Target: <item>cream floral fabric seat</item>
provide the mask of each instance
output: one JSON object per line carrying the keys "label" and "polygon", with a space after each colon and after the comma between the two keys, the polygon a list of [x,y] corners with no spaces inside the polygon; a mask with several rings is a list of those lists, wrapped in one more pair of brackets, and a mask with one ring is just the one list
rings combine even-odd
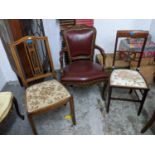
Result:
{"label": "cream floral fabric seat", "polygon": [[26,91],[26,97],[27,109],[29,113],[32,113],[42,109],[47,108],[47,107],[58,103],[59,102],[63,101],[71,97],[70,93],[67,90],[62,84],[55,80],[50,80],[48,81],[42,82],[38,84],[33,85],[27,88]]}
{"label": "cream floral fabric seat", "polygon": [[115,69],[111,74],[110,81],[110,85],[113,86],[120,86],[131,87],[132,89],[132,87],[136,88],[134,87],[141,88],[147,88],[147,85],[144,79],[138,71],[127,69]]}
{"label": "cream floral fabric seat", "polygon": [[13,96],[11,92],[0,92],[0,121],[1,123],[8,114],[11,108],[13,103],[12,98],[13,100]]}

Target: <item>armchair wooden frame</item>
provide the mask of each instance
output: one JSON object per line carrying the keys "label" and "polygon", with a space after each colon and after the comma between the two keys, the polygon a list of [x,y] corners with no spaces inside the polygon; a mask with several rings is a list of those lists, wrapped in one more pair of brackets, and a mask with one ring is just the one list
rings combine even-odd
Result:
{"label": "armchair wooden frame", "polygon": [[[108,89],[107,106],[106,104],[107,110],[107,112],[109,112],[110,102],[112,100],[121,100],[126,101],[139,102],[140,104],[140,106],[137,115],[140,115],[141,112],[146,98],[147,94],[149,90],[147,83],[144,78],[143,78],[146,84],[146,88],[125,86],[121,86],[117,85],[118,86],[111,85],[110,81],[109,79]],[[121,31],[117,31],[115,46],[114,52],[113,65],[113,69],[115,70],[116,52],[120,52],[121,51],[117,50],[118,40],[120,38],[125,38],[123,37],[132,38],[142,38],[144,39],[142,47],[140,52],[138,51],[134,51],[135,53],[139,53],[140,55],[138,59],[137,58],[135,59],[130,58],[129,67],[130,69],[130,64],[131,60],[137,62],[137,66],[136,71],[139,72],[140,65],[144,50],[148,35],[148,31],[144,31],[128,30],[119,30]],[[112,97],[112,92],[113,88],[128,89],[130,94],[133,92],[134,92],[137,98],[138,99],[131,99],[116,97]],[[136,90],[140,90],[139,91],[142,96],[140,99],[139,96]],[[140,73],[141,77],[143,77]]]}
{"label": "armchair wooden frame", "polygon": [[[77,25],[72,27],[71,27],[63,31],[63,36],[65,43],[65,48],[63,48],[60,52],[60,59],[61,71],[62,77],[64,74],[64,68],[67,66],[64,66],[64,58],[63,56],[65,52],[67,52],[69,57],[69,65],[76,61],[83,60],[88,60],[92,62],[93,62],[95,53],[95,49],[96,49],[101,53],[103,60],[104,64],[105,63],[106,54],[102,48],[95,44],[96,34],[96,29],[94,27],[90,27],[85,25]],[[91,53],[88,55],[84,55],[74,56],[76,57],[71,56],[71,53],[69,43],[67,37],[67,33],[71,31],[82,31],[85,30],[92,30],[93,32],[93,34],[91,46]],[[64,85],[68,85],[82,87],[89,86],[95,84],[101,84],[99,83],[104,82],[104,84],[102,96],[104,99],[104,94],[107,84],[108,78],[108,74],[105,78],[99,79],[95,79],[87,81],[88,80],[84,81],[80,80],[75,82],[76,81],[61,81]],[[104,69],[104,65],[102,67],[103,72],[105,72]]]}
{"label": "armchair wooden frame", "polygon": [[[15,42],[10,44],[10,47],[11,51],[16,67],[18,76],[20,77],[23,84],[25,88],[28,88],[31,83],[31,82],[35,82],[37,80],[43,79],[48,77],[52,77],[55,79],[57,79],[53,64],[52,57],[48,41],[48,38],[45,36],[41,37],[33,36],[26,36],[22,38]],[[47,106],[43,108],[40,108],[32,112],[28,112],[28,108],[27,111],[27,115],[32,128],[34,134],[37,134],[37,131],[34,123],[32,117],[35,115],[37,115],[62,106],[62,105],[66,105],[67,102],[69,102],[70,106],[70,110],[72,118],[72,121],[75,126],[76,122],[74,108],[74,104],[73,97],[71,94],[70,97],[65,98],[65,99],[60,101],[55,104],[50,104]],[[31,67],[30,68],[31,72],[33,73],[32,76],[27,78],[24,74],[24,72],[21,66],[20,58],[19,57],[16,51],[16,46],[17,46],[22,43],[24,43],[25,50]],[[42,40],[45,44],[45,46],[47,53],[49,64],[49,68],[50,68],[48,72],[44,72],[42,68],[41,63],[37,52],[37,48],[36,41],[38,40]],[[29,43],[30,41],[31,46],[29,46],[26,44],[28,40]],[[26,95],[25,97],[26,102],[27,104]],[[32,58],[33,56],[33,60]]]}

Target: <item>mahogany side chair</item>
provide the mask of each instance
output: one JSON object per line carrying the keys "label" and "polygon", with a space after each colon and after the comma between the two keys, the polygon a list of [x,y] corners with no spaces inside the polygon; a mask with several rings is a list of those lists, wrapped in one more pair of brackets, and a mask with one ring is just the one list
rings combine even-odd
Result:
{"label": "mahogany side chair", "polygon": [[[74,109],[74,104],[73,97],[68,91],[61,83],[57,81],[56,75],[53,64],[52,57],[48,41],[48,38],[45,36],[38,37],[36,36],[26,36],[22,38],[15,42],[10,44],[10,46],[12,54],[16,67],[16,72],[17,74],[20,78],[23,85],[26,89],[25,97],[27,110],[27,115],[32,128],[34,134],[38,134],[32,117],[35,115],[37,115],[48,111],[54,109],[61,107],[62,105],[66,105],[67,102],[69,102],[71,111],[72,121],[75,126],[76,123]],[[23,65],[21,61],[20,57],[18,53],[20,49],[20,48],[24,48],[26,53],[26,57],[24,58],[28,60],[29,70],[30,74],[29,75],[25,74]],[[48,81],[47,78],[52,78]]]}
{"label": "mahogany side chair", "polygon": [[[107,112],[109,112],[110,103],[111,99],[114,100],[119,100],[128,101],[139,102],[140,104],[139,111],[138,109],[138,114],[139,116],[141,112],[146,98],[147,94],[149,90],[148,86],[145,80],[139,71],[140,67],[140,65],[144,50],[148,35],[148,31],[144,31],[128,30],[119,30],[121,31],[117,31],[115,46],[114,52],[113,63],[113,70],[110,77],[109,82],[108,92],[107,105]],[[120,38],[141,38],[143,41],[141,48],[141,50],[139,51],[119,51],[117,46]],[[112,94],[113,88],[128,89],[130,93],[134,92],[136,96],[137,99],[131,99],[116,97],[112,97]],[[123,53],[121,52],[124,52],[124,61],[128,61],[129,63],[129,65],[127,69],[126,68],[122,69],[115,69],[116,53],[119,52]],[[133,62],[137,64],[136,70],[130,69],[131,63],[133,63]],[[138,96],[138,91],[140,92],[141,96],[139,94]],[[123,94],[119,95],[122,96],[123,96]]]}
{"label": "mahogany side chair", "polygon": [[[105,56],[106,56],[103,49],[95,44],[96,36],[96,31],[95,27],[93,27],[82,25],[76,25],[74,26],[64,30],[63,32],[63,36],[65,44],[65,48],[60,52],[60,54],[61,74],[62,72],[61,81],[61,82],[66,85],[81,86],[86,86],[103,82],[106,84],[108,79],[108,75],[104,69],[104,65],[103,67],[99,64],[95,62],[93,62],[95,53],[95,49],[97,49],[101,54],[103,58],[103,62],[105,62]],[[69,56],[69,64],[68,64],[64,66],[63,60],[65,56],[63,56],[65,52],[67,52]]]}

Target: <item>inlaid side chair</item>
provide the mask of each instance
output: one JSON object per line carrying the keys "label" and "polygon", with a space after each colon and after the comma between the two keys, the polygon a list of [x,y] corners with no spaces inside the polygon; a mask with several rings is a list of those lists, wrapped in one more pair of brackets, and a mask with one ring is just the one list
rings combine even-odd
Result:
{"label": "inlaid side chair", "polygon": [[[66,85],[81,86],[86,86],[94,84],[102,83],[102,82],[106,84],[108,79],[108,75],[104,69],[104,65],[103,67],[99,64],[93,61],[94,60],[95,50],[96,49],[100,52],[103,58],[103,62],[105,62],[104,60],[106,55],[105,54],[103,49],[95,44],[96,36],[96,31],[95,27],[93,27],[82,25],[77,25],[72,27],[71,27],[63,31],[63,36],[65,44],[65,48],[60,52],[60,57],[61,71],[62,75],[61,78],[61,82]],[[68,64],[64,66],[63,64],[64,54],[66,52],[67,52],[69,56],[69,64]]]}
{"label": "inlaid side chair", "polygon": [[[11,44],[10,45],[11,50],[14,61],[16,66],[17,74],[20,78],[22,83],[26,89],[25,97],[27,110],[27,115],[32,128],[34,134],[37,134],[36,128],[33,121],[32,117],[34,116],[62,106],[62,105],[66,105],[67,101],[68,102],[70,103],[70,107],[72,119],[73,124],[75,125],[76,123],[74,111],[74,106],[73,97],[68,91],[61,83],[56,80],[56,73],[55,73],[53,64],[52,57],[47,37],[26,36]],[[30,75],[25,74],[22,62],[21,61],[20,57],[18,54],[20,48],[24,48],[26,53],[26,55],[25,60],[27,58],[29,67]],[[47,80],[48,77],[52,77],[54,79]]]}
{"label": "inlaid side chair", "polygon": [[[127,101],[140,102],[140,106],[138,112],[138,116],[141,113],[146,97],[149,90],[148,86],[145,80],[139,71],[140,67],[141,60],[143,55],[143,53],[147,39],[148,35],[148,31],[143,31],[123,30],[121,31],[117,31],[115,46],[114,52],[113,63],[113,70],[110,77],[109,84],[108,96],[107,107],[107,112],[109,112],[109,108],[111,99],[114,100],[122,100]],[[143,43],[140,51],[119,51],[117,48],[118,43],[120,38],[141,38],[143,39]],[[137,99],[131,99],[116,97],[112,97],[112,94],[113,88],[128,89],[130,93],[134,92],[137,97]],[[128,61],[129,63],[129,67],[126,69],[115,69],[116,53],[117,52],[124,52],[124,61]],[[131,69],[130,68],[132,62],[136,63],[137,65],[136,69],[135,70]],[[141,95],[141,97],[139,94],[138,96],[138,90]],[[119,95],[123,97],[123,94]]]}
{"label": "inlaid side chair", "polygon": [[23,120],[24,120],[24,116],[19,112],[18,104],[16,99],[13,95],[12,92],[0,92],[0,123],[2,123],[7,117],[12,110],[13,108],[13,104],[16,110],[17,115]]}

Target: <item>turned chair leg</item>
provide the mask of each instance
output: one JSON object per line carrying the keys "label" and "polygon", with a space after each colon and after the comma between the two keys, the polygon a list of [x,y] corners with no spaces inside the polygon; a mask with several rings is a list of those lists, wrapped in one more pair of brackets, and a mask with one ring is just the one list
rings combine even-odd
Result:
{"label": "turned chair leg", "polygon": [[138,115],[139,116],[142,110],[143,106],[145,102],[146,97],[148,92],[148,90],[145,90],[142,98],[138,112],[137,116]]}
{"label": "turned chair leg", "polygon": [[73,125],[76,125],[76,121],[74,107],[74,103],[73,96],[71,96],[70,99],[69,104],[70,102],[70,110],[72,118]]}
{"label": "turned chair leg", "polygon": [[143,133],[147,131],[149,127],[153,126],[152,125],[155,121],[155,110],[151,118],[143,128],[141,131],[141,133]]}
{"label": "turned chair leg", "polygon": [[36,128],[32,117],[29,113],[28,116],[28,118],[31,126],[32,128],[33,134],[36,135],[37,135],[37,133]]}
{"label": "turned chair leg", "polygon": [[20,113],[18,103],[15,97],[13,97],[13,101],[16,111],[17,115],[23,120],[24,120],[24,115],[23,115]]}
{"label": "turned chair leg", "polygon": [[107,111],[108,114],[109,112],[110,103],[111,99],[112,87],[109,86],[108,95],[107,108],[106,112]]}

